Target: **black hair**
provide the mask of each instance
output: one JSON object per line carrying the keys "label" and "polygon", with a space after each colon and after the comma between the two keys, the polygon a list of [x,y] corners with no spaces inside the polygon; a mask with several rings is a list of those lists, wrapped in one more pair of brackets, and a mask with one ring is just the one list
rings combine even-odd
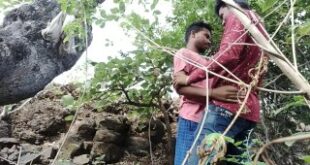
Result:
{"label": "black hair", "polygon": [[188,26],[185,33],[185,43],[188,43],[189,37],[191,34],[191,32],[198,32],[205,28],[206,29],[210,31],[210,33],[212,32],[212,28],[210,24],[207,23],[202,21],[197,21],[199,22],[195,22]]}
{"label": "black hair", "polygon": [[[232,0],[242,8],[245,9],[250,9],[250,7],[248,3],[247,4],[247,0]],[[219,11],[221,7],[226,5],[225,2],[224,2],[221,0],[216,0],[215,9],[216,16],[217,14],[219,17]]]}

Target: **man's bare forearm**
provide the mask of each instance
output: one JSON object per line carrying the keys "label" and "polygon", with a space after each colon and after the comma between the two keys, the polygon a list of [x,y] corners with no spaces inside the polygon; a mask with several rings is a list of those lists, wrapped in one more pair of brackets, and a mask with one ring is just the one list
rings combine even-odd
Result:
{"label": "man's bare forearm", "polygon": [[[227,102],[238,102],[238,100],[242,99],[246,96],[244,95],[238,95],[239,90],[236,87],[232,86],[223,86],[212,89],[209,89],[208,94],[209,97],[216,100],[219,100]],[[202,88],[190,86],[183,86],[176,90],[180,95],[184,95],[184,96],[193,98],[194,100],[201,101],[207,96],[207,93],[205,88]]]}
{"label": "man's bare forearm", "polygon": [[206,89],[197,87],[189,86],[183,86],[181,87],[177,90],[178,94],[183,95],[189,97],[201,97],[205,98],[206,96]]}

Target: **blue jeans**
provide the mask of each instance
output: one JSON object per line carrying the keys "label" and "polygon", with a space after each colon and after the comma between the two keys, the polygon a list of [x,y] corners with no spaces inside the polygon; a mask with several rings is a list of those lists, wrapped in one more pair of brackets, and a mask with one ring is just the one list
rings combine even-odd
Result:
{"label": "blue jeans", "polygon": [[[197,148],[206,135],[208,135],[212,133],[223,133],[228,126],[234,118],[234,114],[233,114],[227,110],[218,106],[213,105],[209,105],[209,111],[207,114],[206,120],[203,126],[203,129],[200,135],[197,143],[194,148],[193,152],[190,157],[187,163],[189,165],[198,165],[199,158],[197,154]],[[245,141],[248,136],[249,132],[250,131],[255,127],[256,123],[242,118],[238,118],[235,123],[225,136],[227,136],[233,138],[236,142],[239,141]],[[239,156],[245,151],[236,147],[232,144],[228,144],[227,147],[227,151],[226,155],[232,155]],[[198,133],[198,128],[195,134],[197,135]],[[230,165],[235,164],[230,162],[229,162]]]}
{"label": "blue jeans", "polygon": [[178,118],[177,132],[176,139],[175,156],[174,161],[174,165],[181,165],[185,157],[187,152],[190,148],[194,140],[195,136],[195,132],[198,126],[198,123],[193,121],[188,120],[181,117]]}

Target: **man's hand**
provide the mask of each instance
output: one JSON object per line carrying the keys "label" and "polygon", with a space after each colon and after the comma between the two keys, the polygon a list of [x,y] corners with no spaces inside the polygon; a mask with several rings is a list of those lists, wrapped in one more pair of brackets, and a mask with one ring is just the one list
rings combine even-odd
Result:
{"label": "man's hand", "polygon": [[216,100],[224,101],[229,102],[238,102],[239,100],[243,100],[245,98],[245,94],[238,94],[238,89],[236,87],[230,86],[223,86],[216,88],[212,89],[210,93],[210,97]]}
{"label": "man's hand", "polygon": [[173,76],[173,85],[175,89],[177,89],[181,86],[189,85],[187,83],[187,78],[189,77],[182,72],[180,72],[176,74]]}

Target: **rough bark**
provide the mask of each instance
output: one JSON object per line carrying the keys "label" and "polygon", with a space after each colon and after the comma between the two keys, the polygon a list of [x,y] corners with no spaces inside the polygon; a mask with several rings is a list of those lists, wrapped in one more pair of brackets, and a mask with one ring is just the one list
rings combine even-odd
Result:
{"label": "rough bark", "polygon": [[[60,11],[60,7],[55,0],[34,0],[33,4],[25,4],[7,13],[4,19],[3,25],[0,26],[0,105],[14,103],[33,96],[42,89],[58,75],[71,68],[79,58],[85,49],[85,46],[79,47],[76,48],[76,53],[69,53],[65,51],[63,41],[63,36],[57,44],[43,39],[41,32],[48,24]],[[91,33],[91,28],[90,26],[88,36],[90,42],[92,38]],[[74,38],[75,43],[82,43],[80,39]]]}

